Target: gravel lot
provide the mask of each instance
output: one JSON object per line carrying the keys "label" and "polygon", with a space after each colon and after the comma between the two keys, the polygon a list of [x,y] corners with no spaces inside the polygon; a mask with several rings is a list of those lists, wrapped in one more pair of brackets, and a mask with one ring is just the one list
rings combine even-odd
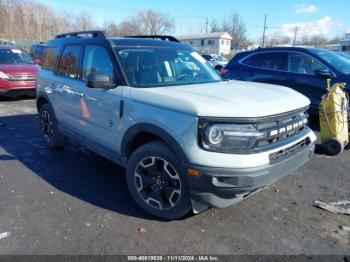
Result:
{"label": "gravel lot", "polygon": [[124,176],[124,169],[86,150],[71,141],[64,150],[47,150],[40,136],[34,99],[9,100],[1,99],[0,103],[0,237],[0,254],[252,254],[350,254],[350,232],[341,230],[338,226],[350,226],[350,216],[330,213],[312,206],[314,200],[332,201],[350,199],[350,151],[345,151],[342,155],[332,158],[327,157],[319,153],[305,166],[267,189],[236,205],[225,209],[211,209],[196,216],[190,216],[178,221],[164,222],[148,215],[138,208],[129,195]]}

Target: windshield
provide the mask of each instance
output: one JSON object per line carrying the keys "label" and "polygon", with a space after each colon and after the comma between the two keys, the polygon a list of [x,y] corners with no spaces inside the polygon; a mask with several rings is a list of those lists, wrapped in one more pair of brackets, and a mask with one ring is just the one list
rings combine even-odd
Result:
{"label": "windshield", "polygon": [[220,55],[216,57],[216,61],[217,60],[221,62],[227,62],[227,59],[224,57]]}
{"label": "windshield", "polygon": [[215,60],[212,56],[208,55],[202,54],[202,57],[206,59],[208,61],[215,61]]}
{"label": "windshield", "polygon": [[10,48],[6,49],[0,49],[0,64],[34,64],[34,62],[32,58],[23,51],[17,48]]}
{"label": "windshield", "polygon": [[219,75],[208,63],[204,58],[197,53],[191,50],[182,50],[171,47],[118,47],[116,50],[123,67],[126,75],[131,86],[138,87],[154,87],[180,85],[197,84],[217,82],[222,81],[221,77]]}
{"label": "windshield", "polygon": [[344,74],[350,74],[350,63],[349,59],[334,52],[327,51],[327,50],[316,49],[314,50],[310,50],[315,54],[316,54],[325,60],[339,71]]}

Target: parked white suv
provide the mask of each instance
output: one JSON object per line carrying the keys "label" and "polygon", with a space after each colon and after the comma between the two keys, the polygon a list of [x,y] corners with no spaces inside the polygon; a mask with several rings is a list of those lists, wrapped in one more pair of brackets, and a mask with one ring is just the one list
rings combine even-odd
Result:
{"label": "parked white suv", "polygon": [[42,68],[37,79],[37,107],[40,114],[40,124],[44,139],[50,148],[65,146],[68,137],[76,139],[88,148],[126,168],[127,183],[131,194],[140,207],[153,215],[167,219],[175,219],[181,217],[193,209],[195,213],[211,207],[227,207],[249,196],[298,168],[311,158],[314,148],[315,135],[307,126],[307,108],[310,102],[305,96],[285,87],[237,81],[223,81],[214,69],[200,55],[170,36],[108,38],[101,30],[63,34],[48,42],[44,55]]}

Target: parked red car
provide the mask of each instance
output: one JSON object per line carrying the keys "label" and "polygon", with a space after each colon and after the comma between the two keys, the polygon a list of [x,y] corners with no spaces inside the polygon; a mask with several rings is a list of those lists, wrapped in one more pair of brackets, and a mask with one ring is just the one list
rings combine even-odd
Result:
{"label": "parked red car", "polygon": [[0,95],[12,96],[25,95],[35,95],[35,79],[38,71],[40,67],[34,61],[25,51],[18,47],[13,45],[0,45]]}

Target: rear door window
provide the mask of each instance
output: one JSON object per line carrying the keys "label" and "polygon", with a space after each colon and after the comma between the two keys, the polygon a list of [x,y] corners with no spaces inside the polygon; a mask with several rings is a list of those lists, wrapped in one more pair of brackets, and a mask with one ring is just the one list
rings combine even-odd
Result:
{"label": "rear door window", "polygon": [[246,65],[263,69],[277,70],[280,71],[287,71],[287,54],[284,52],[265,52],[267,53],[262,53],[254,54],[243,60],[242,63]]}
{"label": "rear door window", "polygon": [[304,74],[311,75],[315,75],[315,71],[319,69],[328,69],[316,59],[311,56],[301,53],[291,52],[289,53],[288,54],[288,71],[294,73]]}
{"label": "rear door window", "polygon": [[35,48],[37,47],[33,46],[30,48],[30,49],[29,53],[32,57],[35,51]]}
{"label": "rear door window", "polygon": [[44,47],[42,46],[38,46],[35,52],[37,57],[37,58],[41,58],[43,54]]}
{"label": "rear door window", "polygon": [[56,73],[70,78],[78,78],[80,77],[79,72],[79,59],[80,55],[81,47],[80,45],[72,45],[68,46],[65,46],[65,47],[61,56],[60,59]]}

